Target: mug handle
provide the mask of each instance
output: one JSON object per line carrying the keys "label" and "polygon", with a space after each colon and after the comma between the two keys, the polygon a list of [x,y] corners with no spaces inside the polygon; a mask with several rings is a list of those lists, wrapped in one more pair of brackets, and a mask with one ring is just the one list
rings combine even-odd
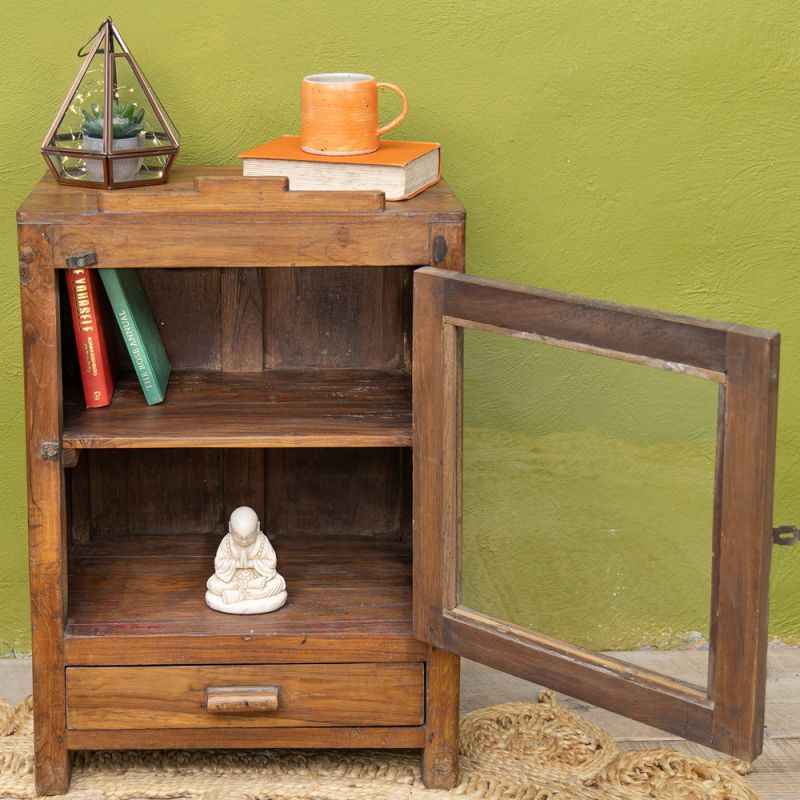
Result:
{"label": "mug handle", "polygon": [[397,86],[393,84],[385,82],[376,82],[377,89],[384,88],[390,89],[398,93],[402,99],[403,105],[402,111],[394,120],[377,130],[377,136],[380,136],[398,126],[406,117],[408,109],[408,102],[405,93]]}

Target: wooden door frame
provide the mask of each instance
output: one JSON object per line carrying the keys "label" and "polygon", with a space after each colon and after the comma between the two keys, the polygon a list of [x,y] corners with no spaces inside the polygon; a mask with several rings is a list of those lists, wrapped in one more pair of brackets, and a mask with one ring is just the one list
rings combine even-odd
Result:
{"label": "wooden door frame", "polygon": [[[740,757],[751,760],[762,751],[776,418],[779,335],[774,331],[667,314],[469,276],[434,268],[422,268],[415,272],[413,375],[414,443],[414,635],[428,643]],[[711,641],[708,685],[706,691],[458,606],[457,590],[460,510],[462,329],[466,327],[509,335],[710,379],[720,384],[712,562]]]}

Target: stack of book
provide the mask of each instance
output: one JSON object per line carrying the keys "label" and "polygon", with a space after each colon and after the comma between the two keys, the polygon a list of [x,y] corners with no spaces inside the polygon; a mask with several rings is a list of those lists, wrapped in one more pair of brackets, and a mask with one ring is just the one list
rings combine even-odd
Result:
{"label": "stack of book", "polygon": [[383,191],[389,201],[408,199],[437,183],[441,176],[441,149],[439,143],[384,140],[376,152],[353,156],[329,156],[308,154],[300,148],[300,136],[284,135],[240,154],[244,176],[277,176],[289,178],[289,190]]}
{"label": "stack of book", "polygon": [[144,290],[135,269],[73,269],[66,272],[66,281],[86,406],[93,409],[111,404],[117,378],[118,364],[111,317],[115,319],[148,405],[161,403],[165,397],[171,366]]}

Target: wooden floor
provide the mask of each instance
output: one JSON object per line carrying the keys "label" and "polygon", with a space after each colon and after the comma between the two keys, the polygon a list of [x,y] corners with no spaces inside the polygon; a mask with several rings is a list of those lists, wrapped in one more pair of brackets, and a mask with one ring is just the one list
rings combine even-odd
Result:
{"label": "wooden floor", "polygon": [[[764,753],[755,763],[749,779],[761,800],[800,800],[800,648],[770,649],[767,691],[767,727]],[[561,696],[564,705],[606,729],[617,739],[623,749],[651,749],[667,747],[710,758],[719,758],[714,752],[587,704]],[[492,704],[535,698],[539,687],[465,660],[462,664],[462,713]],[[699,684],[704,683],[707,653],[695,651],[617,653],[616,655],[636,664]],[[30,692],[30,660],[0,660],[0,695],[12,702],[17,702]]]}

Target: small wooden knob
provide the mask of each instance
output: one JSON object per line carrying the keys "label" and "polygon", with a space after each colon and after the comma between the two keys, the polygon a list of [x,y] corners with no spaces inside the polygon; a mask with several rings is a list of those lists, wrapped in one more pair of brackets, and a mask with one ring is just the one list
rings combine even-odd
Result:
{"label": "small wooden knob", "polygon": [[279,686],[263,686],[261,687],[207,687],[206,692],[206,709],[209,713],[226,714],[263,713],[276,711],[279,706]]}

